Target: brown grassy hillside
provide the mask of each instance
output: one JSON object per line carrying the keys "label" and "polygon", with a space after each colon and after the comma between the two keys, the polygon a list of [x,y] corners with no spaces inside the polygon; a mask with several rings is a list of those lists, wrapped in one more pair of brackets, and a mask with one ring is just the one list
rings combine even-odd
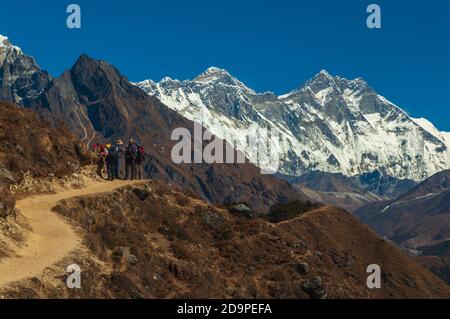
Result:
{"label": "brown grassy hillside", "polygon": [[415,258],[418,262],[429,270],[444,281],[450,286],[450,257],[430,256],[419,256]]}
{"label": "brown grassy hillside", "polygon": [[61,177],[72,173],[78,170],[80,165],[88,161],[88,157],[83,151],[81,146],[70,132],[63,127],[53,127],[46,122],[39,119],[33,112],[25,110],[11,104],[0,102],[0,198],[1,206],[0,216],[7,215],[14,200],[9,196],[8,185],[20,182],[25,173],[29,172],[32,177],[46,177],[50,175]]}
{"label": "brown grassy hillside", "polygon": [[[308,212],[297,218],[276,224],[231,213],[225,208],[211,206],[192,196],[158,181],[151,181],[140,187],[127,187],[113,193],[74,199],[62,202],[55,210],[80,226],[90,253],[103,262],[106,271],[92,265],[93,257],[87,258],[74,255],[70,261],[82,265],[85,280],[81,290],[67,290],[64,285],[64,274],[53,280],[53,284],[37,280],[5,295],[15,297],[43,297],[49,296],[68,297],[151,298],[223,298],[450,298],[450,288],[436,277],[392,245],[378,237],[349,214],[336,208],[324,207]],[[382,271],[382,289],[371,290],[366,287],[366,269],[369,264],[380,264]]]}

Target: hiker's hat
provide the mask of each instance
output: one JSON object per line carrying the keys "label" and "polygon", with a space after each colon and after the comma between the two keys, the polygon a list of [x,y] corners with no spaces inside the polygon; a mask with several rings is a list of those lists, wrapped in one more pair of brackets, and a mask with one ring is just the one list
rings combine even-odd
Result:
{"label": "hiker's hat", "polygon": [[120,140],[117,140],[116,144],[119,145],[123,145],[124,144],[122,140],[118,139]]}

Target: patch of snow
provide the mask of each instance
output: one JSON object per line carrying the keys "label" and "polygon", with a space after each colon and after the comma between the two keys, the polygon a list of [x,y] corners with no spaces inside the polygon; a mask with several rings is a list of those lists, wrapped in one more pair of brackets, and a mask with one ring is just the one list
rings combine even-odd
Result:
{"label": "patch of snow", "polygon": [[388,205],[379,213],[382,214],[383,214],[387,212],[390,207],[390,205]]}
{"label": "patch of snow", "polygon": [[17,46],[12,45],[9,40],[8,37],[4,36],[0,34],[0,48],[12,48],[20,52],[21,52],[21,49]]}
{"label": "patch of snow", "polygon": [[333,91],[333,89],[332,87],[328,87],[328,88],[322,90],[316,93],[315,96],[320,103],[322,105],[324,105],[326,103],[329,96]]}

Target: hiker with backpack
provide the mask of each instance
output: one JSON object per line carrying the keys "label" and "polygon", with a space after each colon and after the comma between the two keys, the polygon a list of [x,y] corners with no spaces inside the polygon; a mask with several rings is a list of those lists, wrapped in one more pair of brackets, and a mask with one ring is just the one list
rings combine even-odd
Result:
{"label": "hiker with backpack", "polygon": [[92,150],[97,160],[97,167],[96,172],[101,178],[101,171],[102,169],[100,159],[100,144],[95,143],[92,147]]}
{"label": "hiker with backpack", "polygon": [[139,146],[138,147],[138,154],[135,161],[136,171],[136,175],[137,179],[142,180],[143,178],[143,166],[145,159],[145,150],[143,146],[141,145]]}
{"label": "hiker with backpack", "polygon": [[120,161],[121,158],[123,154],[123,148],[122,150],[123,142],[120,140],[118,140],[115,145],[111,146],[111,147],[108,152],[107,159],[109,163],[108,174],[108,179],[112,181],[116,179],[119,179]]}
{"label": "hiker with backpack", "polygon": [[97,173],[100,177],[104,178],[103,171],[104,167],[105,169],[107,155],[108,151],[106,146],[97,144],[94,147],[94,151],[97,157]]}
{"label": "hiker with backpack", "polygon": [[106,155],[105,157],[105,161],[107,180],[110,180],[111,176],[111,159],[109,155],[109,152],[112,146],[111,144],[106,144],[105,147],[105,151]]}
{"label": "hiker with backpack", "polygon": [[125,180],[129,179],[133,180],[136,179],[136,160],[138,156],[139,150],[138,146],[133,139],[130,139],[127,147],[125,151],[125,157],[126,175]]}

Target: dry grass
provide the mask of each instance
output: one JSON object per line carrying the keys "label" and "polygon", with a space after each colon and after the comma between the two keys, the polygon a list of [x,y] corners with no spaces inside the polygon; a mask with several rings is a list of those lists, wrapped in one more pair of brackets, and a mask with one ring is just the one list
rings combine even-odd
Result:
{"label": "dry grass", "polygon": [[[341,210],[327,207],[304,213],[301,217],[275,224],[260,218],[250,219],[230,213],[227,209],[212,206],[195,198],[185,199],[181,190],[173,189],[163,182],[152,181],[141,187],[128,187],[111,194],[75,199],[61,203],[55,210],[82,227],[85,234],[85,244],[93,254],[114,271],[109,274],[91,274],[102,278],[84,297],[97,296],[136,298],[308,298],[326,295],[332,298],[385,298],[446,297],[450,296],[448,287],[393,246],[378,237],[349,214]],[[383,289],[375,291],[367,289],[365,268],[371,263],[379,263],[384,268]],[[308,263],[309,273],[298,271],[298,263]]]}
{"label": "dry grass", "polygon": [[64,127],[54,128],[46,122],[39,119],[34,113],[0,101],[0,217],[4,217],[14,212],[14,199],[8,190],[10,185],[19,183],[28,171],[32,177],[38,178],[51,176],[60,177],[66,176],[79,170],[80,166],[88,163],[92,160],[70,132]]}

